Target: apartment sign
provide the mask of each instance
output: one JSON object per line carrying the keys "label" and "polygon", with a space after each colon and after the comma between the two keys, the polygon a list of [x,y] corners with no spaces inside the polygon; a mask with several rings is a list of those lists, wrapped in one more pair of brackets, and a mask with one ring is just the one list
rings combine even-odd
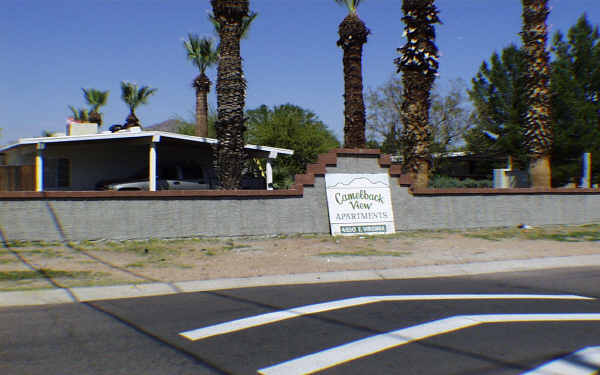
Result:
{"label": "apartment sign", "polygon": [[325,177],[329,215],[331,231],[332,235],[369,235],[394,233],[395,229],[389,181],[389,176],[383,172],[382,174],[326,174]]}

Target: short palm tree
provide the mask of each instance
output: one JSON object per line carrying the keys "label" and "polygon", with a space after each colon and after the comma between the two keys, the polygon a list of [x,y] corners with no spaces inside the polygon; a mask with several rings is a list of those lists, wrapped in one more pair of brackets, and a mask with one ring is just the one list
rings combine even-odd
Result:
{"label": "short palm tree", "polygon": [[547,36],[547,28],[546,21],[549,13],[548,0],[522,0],[523,10],[523,29],[521,34],[528,62],[527,82],[528,98],[528,109],[524,134],[530,158],[529,170],[532,186],[539,188],[549,188],[551,184],[551,172],[550,157],[553,140],[551,125],[551,112],[550,73],[549,56],[546,50]]}
{"label": "short palm tree", "polygon": [[244,32],[244,24],[249,18],[249,0],[211,0],[213,15],[220,41],[219,46],[219,61],[217,73],[217,110],[218,116],[216,124],[217,139],[215,164],[217,168],[220,184],[225,189],[236,189],[240,187],[242,168],[245,157],[244,146],[244,116],[246,81],[243,74],[240,41]]}
{"label": "short palm tree", "polygon": [[186,51],[188,59],[199,69],[200,73],[193,82],[193,86],[196,90],[196,125],[195,136],[208,137],[208,106],[207,97],[210,90],[211,82],[205,73],[208,68],[214,65],[218,62],[218,51],[212,39],[206,38],[201,38],[197,35],[193,34],[188,34],[188,39],[183,42]]}
{"label": "short palm tree", "polygon": [[141,127],[139,120],[135,114],[135,109],[142,104],[147,104],[148,98],[154,94],[158,90],[147,86],[138,87],[138,85],[133,83],[122,81],[121,86],[122,93],[121,98],[128,106],[130,110],[130,113],[126,119],[126,122],[124,128],[136,127],[137,126]]}
{"label": "short palm tree", "polygon": [[84,94],[84,98],[87,104],[90,106],[89,119],[90,122],[96,123],[100,126],[102,126],[102,113],[98,112],[99,108],[107,104],[108,97],[109,95],[109,91],[103,91],[91,88],[92,89],[88,89],[82,88]]}
{"label": "short palm tree", "polygon": [[401,116],[404,127],[403,135],[404,171],[413,178],[413,184],[417,187],[427,187],[430,164],[430,148],[432,135],[429,120],[429,115],[431,91],[438,69],[438,50],[435,44],[435,33],[434,24],[439,23],[438,10],[433,0],[403,0],[402,7],[404,16],[406,44],[398,50],[402,56],[394,60],[400,73],[401,71],[404,90],[403,95],[404,99],[401,110]]}
{"label": "short palm tree", "polygon": [[344,147],[349,148],[364,148],[366,143],[365,132],[365,108],[363,94],[362,65],[362,56],[363,46],[367,41],[367,37],[371,31],[365,26],[363,21],[358,17],[357,10],[358,5],[363,1],[360,0],[335,0],[338,4],[345,5],[348,9],[349,13],[339,25],[339,39],[336,44],[343,49],[344,85],[344,94],[345,106],[344,115],[345,119],[344,132]]}
{"label": "short palm tree", "polygon": [[87,122],[90,120],[88,110],[84,108],[78,109],[73,106],[68,106],[68,107],[71,111],[73,115],[73,120],[79,122],[83,122],[81,123]]}

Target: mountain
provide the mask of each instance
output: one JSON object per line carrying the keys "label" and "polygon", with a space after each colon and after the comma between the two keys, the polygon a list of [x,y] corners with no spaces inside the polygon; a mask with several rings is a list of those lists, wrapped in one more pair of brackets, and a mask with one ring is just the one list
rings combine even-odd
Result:
{"label": "mountain", "polygon": [[151,131],[176,132],[178,128],[182,126],[183,125],[181,121],[176,119],[170,119],[150,126],[144,126],[144,130]]}

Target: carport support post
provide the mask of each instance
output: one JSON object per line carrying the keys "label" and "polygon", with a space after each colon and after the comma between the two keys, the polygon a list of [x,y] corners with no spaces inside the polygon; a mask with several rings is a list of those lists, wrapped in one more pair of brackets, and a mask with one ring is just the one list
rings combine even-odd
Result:
{"label": "carport support post", "polygon": [[267,190],[273,190],[273,174],[271,162],[277,155],[274,156],[274,157],[270,154],[268,158],[266,160],[266,180]]}
{"label": "carport support post", "polygon": [[44,177],[43,170],[44,166],[43,159],[43,151],[45,148],[45,143],[37,143],[36,146],[35,169],[35,188],[37,192],[42,192],[44,187],[43,182]]}
{"label": "carport support post", "polygon": [[156,181],[157,173],[156,175],[157,156],[156,145],[160,140],[160,136],[153,136],[152,140],[150,144],[149,153],[149,191],[156,191]]}

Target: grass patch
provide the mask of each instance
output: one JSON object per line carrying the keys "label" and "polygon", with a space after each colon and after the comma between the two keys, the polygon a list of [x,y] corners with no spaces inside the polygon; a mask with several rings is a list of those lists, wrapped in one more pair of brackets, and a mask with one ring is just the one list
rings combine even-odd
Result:
{"label": "grass patch", "polygon": [[355,256],[353,257],[360,256],[383,256],[400,257],[410,255],[413,253],[411,252],[387,251],[369,250],[360,250],[358,251],[347,251],[349,252],[341,251],[325,252],[319,253],[319,256],[330,256],[334,257]]}
{"label": "grass patch", "polygon": [[35,241],[25,241],[17,240],[15,241],[9,241],[7,242],[7,246],[11,248],[36,247],[53,247],[62,245],[58,242]]}
{"label": "grass patch", "polygon": [[228,242],[227,242],[225,246],[223,246],[223,250],[226,251],[234,250],[235,249],[249,248],[252,246],[245,244],[236,244],[232,241]]}
{"label": "grass patch", "polygon": [[132,263],[125,265],[126,268],[142,268],[146,266],[146,263],[144,262],[136,262]]}
{"label": "grass patch", "polygon": [[15,259],[10,259],[11,258],[7,259],[0,259],[0,264],[4,264],[13,263],[19,262]]}
{"label": "grass patch", "polygon": [[97,273],[89,271],[68,271],[45,269],[41,269],[38,271],[0,271],[0,281],[9,281],[28,280],[43,279],[48,277],[53,278],[89,278],[104,275],[101,273]]}
{"label": "grass patch", "polygon": [[71,243],[70,246],[76,250],[85,251],[104,251],[113,252],[134,253],[138,255],[153,256],[176,253],[179,252],[176,250],[177,244],[172,241],[153,239],[140,241],[105,241],[93,243],[86,241],[79,243]]}

